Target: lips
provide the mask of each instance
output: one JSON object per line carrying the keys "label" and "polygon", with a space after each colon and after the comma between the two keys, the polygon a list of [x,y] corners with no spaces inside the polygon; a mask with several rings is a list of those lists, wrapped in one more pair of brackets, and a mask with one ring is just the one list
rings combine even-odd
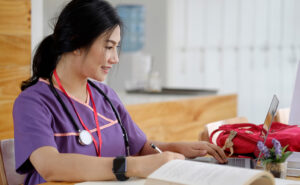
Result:
{"label": "lips", "polygon": [[111,68],[111,66],[102,66],[101,69],[106,73],[108,73]]}

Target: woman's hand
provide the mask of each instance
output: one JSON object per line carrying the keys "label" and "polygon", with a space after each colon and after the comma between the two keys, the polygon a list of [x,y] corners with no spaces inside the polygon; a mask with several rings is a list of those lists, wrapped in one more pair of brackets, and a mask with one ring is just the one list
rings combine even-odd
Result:
{"label": "woman's hand", "polygon": [[149,155],[133,157],[127,157],[128,171],[129,174],[126,175],[130,176],[136,176],[145,178],[161,166],[169,161],[176,159],[185,159],[185,158],[182,154],[171,152],[164,152],[160,153],[154,154]]}
{"label": "woman's hand", "polygon": [[217,160],[221,163],[225,163],[227,162],[227,158],[223,150],[219,147],[218,146],[205,141],[199,141],[195,142],[183,142],[173,143],[175,151],[182,154],[186,157],[189,158],[193,158],[206,155],[207,154],[211,155]]}

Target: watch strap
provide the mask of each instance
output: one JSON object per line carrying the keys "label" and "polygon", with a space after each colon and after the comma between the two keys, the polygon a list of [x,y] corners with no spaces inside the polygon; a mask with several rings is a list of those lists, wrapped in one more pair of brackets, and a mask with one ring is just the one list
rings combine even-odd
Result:
{"label": "watch strap", "polygon": [[[126,157],[124,156],[120,156],[116,157],[113,161],[113,172],[115,175],[117,179],[117,180],[121,181],[125,181],[125,180],[129,179],[125,174],[127,170],[127,164]],[[121,167],[123,168],[120,168]]]}
{"label": "watch strap", "polygon": [[125,181],[129,179],[127,176],[126,177],[124,173],[121,174],[120,172],[120,174],[116,173],[115,174],[115,175],[117,179],[117,180],[121,181]]}

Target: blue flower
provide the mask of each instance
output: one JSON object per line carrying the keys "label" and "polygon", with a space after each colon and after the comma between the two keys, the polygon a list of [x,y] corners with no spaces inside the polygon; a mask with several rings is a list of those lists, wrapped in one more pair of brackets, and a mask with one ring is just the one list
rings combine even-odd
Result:
{"label": "blue flower", "polygon": [[286,160],[292,153],[291,151],[287,151],[285,150],[289,147],[288,146],[287,144],[283,149],[279,141],[275,139],[272,139],[273,147],[270,149],[267,148],[262,141],[258,141],[257,144],[258,149],[263,153],[263,158],[261,159],[263,164],[274,163],[281,163],[286,161]]}
{"label": "blue flower", "polygon": [[274,138],[273,137],[272,141],[275,151],[275,153],[276,157],[280,158],[282,155],[282,148],[280,142]]}
{"label": "blue flower", "polygon": [[270,157],[270,153],[268,148],[264,145],[262,141],[258,141],[257,145],[258,149],[262,152],[265,158],[266,158]]}

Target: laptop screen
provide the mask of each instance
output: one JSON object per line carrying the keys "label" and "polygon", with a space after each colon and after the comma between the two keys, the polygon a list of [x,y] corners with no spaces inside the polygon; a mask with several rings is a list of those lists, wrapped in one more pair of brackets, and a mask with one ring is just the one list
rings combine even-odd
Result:
{"label": "laptop screen", "polygon": [[[263,142],[265,145],[271,126],[271,125],[274,119],[275,115],[276,114],[279,103],[279,101],[276,95],[274,95],[271,102],[270,106],[265,119],[264,124],[263,126],[264,130],[263,129],[260,136],[264,138],[264,142]],[[258,162],[260,160],[261,156],[261,152],[260,152],[256,161]],[[266,130],[266,133],[263,131]]]}
{"label": "laptop screen", "polygon": [[262,131],[261,135],[265,137],[263,138],[266,139],[266,137],[273,121],[278,107],[279,101],[276,95],[274,95],[272,100],[268,111],[265,119],[263,127],[266,131],[266,134]]}

